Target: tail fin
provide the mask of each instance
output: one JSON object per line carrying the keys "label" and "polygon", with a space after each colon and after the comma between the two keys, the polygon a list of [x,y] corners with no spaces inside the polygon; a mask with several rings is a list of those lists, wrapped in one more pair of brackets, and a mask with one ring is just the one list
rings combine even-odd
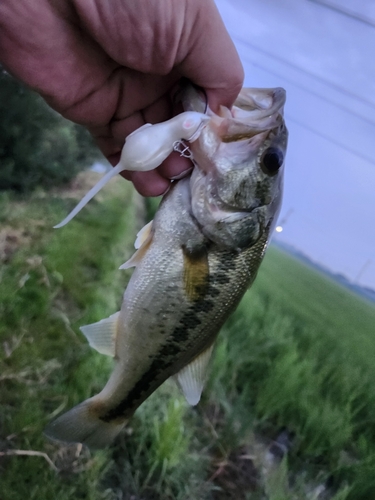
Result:
{"label": "tail fin", "polygon": [[86,445],[91,448],[103,448],[109,445],[127,423],[127,419],[120,422],[118,420],[114,423],[104,421],[99,418],[97,413],[93,407],[95,405],[93,397],[76,406],[72,409],[55,420],[48,424],[44,432],[47,437],[52,439],[66,442],[81,443]]}

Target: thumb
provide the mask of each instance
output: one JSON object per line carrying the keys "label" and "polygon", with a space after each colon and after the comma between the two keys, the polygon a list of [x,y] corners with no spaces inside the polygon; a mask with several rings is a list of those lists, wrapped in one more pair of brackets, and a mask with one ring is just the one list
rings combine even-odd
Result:
{"label": "thumb", "polygon": [[188,18],[185,21],[185,28],[180,44],[180,53],[178,59],[182,56],[182,61],[178,67],[181,74],[205,89],[210,107],[215,113],[221,104],[230,108],[237,97],[243,85],[244,73],[241,62],[235,47],[225,27],[221,17],[213,0],[198,0],[190,3],[190,8],[187,14]]}

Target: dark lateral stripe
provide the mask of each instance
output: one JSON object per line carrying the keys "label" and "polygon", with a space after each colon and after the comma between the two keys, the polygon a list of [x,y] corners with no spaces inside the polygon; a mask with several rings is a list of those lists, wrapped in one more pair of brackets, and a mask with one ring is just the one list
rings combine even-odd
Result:
{"label": "dark lateral stripe", "polygon": [[[132,413],[134,406],[139,406],[135,404],[141,399],[142,395],[152,387],[157,377],[162,371],[166,371],[173,363],[173,360],[167,361],[161,359],[163,348],[159,354],[159,355],[152,363],[149,369],[135,385],[131,391],[127,395],[116,407],[108,411],[104,416],[100,417],[104,422],[110,422],[120,417],[127,416],[127,413]],[[165,379],[161,380],[159,385],[169,376],[166,376]],[[158,387],[156,385],[154,389]]]}
{"label": "dark lateral stripe", "polygon": [[225,251],[223,252],[215,273],[210,275],[208,287],[204,298],[192,303],[183,315],[164,345],[161,348],[152,362],[149,368],[136,383],[123,400],[114,408],[110,410],[100,418],[107,423],[121,417],[129,417],[144,399],[145,399],[173,373],[170,369],[175,362],[178,355],[185,350],[192,332],[198,329],[204,320],[201,313],[208,313],[214,308],[219,299],[223,286],[227,286],[234,277],[233,272],[236,268],[236,264],[232,251]]}
{"label": "dark lateral stripe", "polygon": [[[118,418],[127,416],[134,411],[138,405],[139,401],[146,398],[143,396],[150,394],[170,376],[169,369],[174,363],[178,354],[184,351],[189,338],[189,334],[200,326],[202,320],[197,314],[211,311],[214,306],[214,301],[207,297],[206,299],[192,304],[182,317],[172,334],[167,341],[158,352],[156,357],[152,362],[149,368],[136,383],[123,400],[114,408],[110,410],[104,415],[100,417],[104,422],[109,422]],[[210,287],[212,290],[212,297],[216,297],[219,292],[214,287]],[[159,376],[164,372],[164,377]]]}

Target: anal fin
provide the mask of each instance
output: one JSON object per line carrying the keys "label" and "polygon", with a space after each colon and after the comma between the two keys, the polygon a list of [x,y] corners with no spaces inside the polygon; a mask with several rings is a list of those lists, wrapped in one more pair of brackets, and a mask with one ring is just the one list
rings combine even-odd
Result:
{"label": "anal fin", "polygon": [[204,351],[174,376],[175,381],[182,391],[187,401],[190,405],[195,406],[199,402],[206,378],[208,365],[213,349],[213,345],[212,345]]}
{"label": "anal fin", "polygon": [[120,312],[118,312],[98,322],[80,327],[80,329],[87,339],[90,346],[97,350],[99,353],[115,357],[115,347],[117,331],[118,320]]}

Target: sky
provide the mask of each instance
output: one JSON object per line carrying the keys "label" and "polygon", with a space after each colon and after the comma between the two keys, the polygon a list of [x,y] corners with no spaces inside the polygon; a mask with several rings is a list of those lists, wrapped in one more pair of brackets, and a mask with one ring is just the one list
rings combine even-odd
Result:
{"label": "sky", "polygon": [[279,221],[284,229],[274,237],[278,240],[292,245],[317,262],[361,285],[375,288],[375,56],[375,0],[215,0],[225,24],[236,46],[245,69],[245,87],[284,87],[287,92],[285,118],[289,131],[289,143],[286,161],[284,199]]}

